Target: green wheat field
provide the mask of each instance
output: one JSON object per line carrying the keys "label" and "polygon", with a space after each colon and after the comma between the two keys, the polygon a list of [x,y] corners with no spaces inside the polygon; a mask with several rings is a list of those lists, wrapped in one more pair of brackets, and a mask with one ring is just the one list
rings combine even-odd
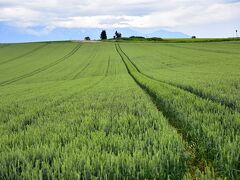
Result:
{"label": "green wheat field", "polygon": [[238,179],[240,175],[240,41],[212,42],[190,42],[186,43],[176,42],[164,43],[142,42],[96,42],[88,43],[67,41],[65,42],[52,42],[9,44],[0,44],[0,179],[218,179]]}

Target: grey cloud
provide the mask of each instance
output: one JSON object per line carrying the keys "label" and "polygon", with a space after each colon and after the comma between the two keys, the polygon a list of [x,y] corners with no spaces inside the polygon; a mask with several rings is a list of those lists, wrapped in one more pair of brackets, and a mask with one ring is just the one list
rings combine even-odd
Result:
{"label": "grey cloud", "polygon": [[201,0],[197,1],[187,0],[135,0],[123,0],[119,1],[105,0],[36,0],[0,0],[0,21],[7,21],[11,24],[28,28],[43,26],[44,27],[52,27],[44,31],[46,31],[55,27],[65,27],[69,28],[73,27],[77,28],[86,27],[104,27],[119,26],[148,28],[168,27],[191,26],[197,24],[203,24],[223,22],[238,18],[239,19],[240,2],[237,0],[232,0],[228,1],[224,0]]}

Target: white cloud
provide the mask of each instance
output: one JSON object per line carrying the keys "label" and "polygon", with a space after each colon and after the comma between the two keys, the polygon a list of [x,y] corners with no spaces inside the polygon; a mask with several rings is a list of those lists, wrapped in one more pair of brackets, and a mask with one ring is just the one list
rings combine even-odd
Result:
{"label": "white cloud", "polygon": [[0,0],[0,22],[3,21],[9,24],[26,28],[31,30],[31,28],[39,26],[43,27],[44,33],[54,28],[61,27],[69,28],[96,27],[100,28],[123,27],[146,28],[171,28],[184,26],[205,25],[215,23],[227,23],[227,22],[240,20],[240,2],[237,0],[232,1],[222,0],[200,0],[196,1],[186,0],[148,0],[119,0],[115,2],[111,0],[39,0]]}

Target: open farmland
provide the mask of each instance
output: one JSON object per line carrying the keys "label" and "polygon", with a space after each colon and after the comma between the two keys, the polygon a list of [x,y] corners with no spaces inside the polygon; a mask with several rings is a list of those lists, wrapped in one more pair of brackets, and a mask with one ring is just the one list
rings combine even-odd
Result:
{"label": "open farmland", "polygon": [[202,179],[220,178],[239,179],[240,173],[240,42],[227,42],[169,43],[122,43],[108,42],[90,43],[68,42],[51,42],[16,44],[0,44],[0,179],[92,179],[96,177],[103,179],[154,179]]}

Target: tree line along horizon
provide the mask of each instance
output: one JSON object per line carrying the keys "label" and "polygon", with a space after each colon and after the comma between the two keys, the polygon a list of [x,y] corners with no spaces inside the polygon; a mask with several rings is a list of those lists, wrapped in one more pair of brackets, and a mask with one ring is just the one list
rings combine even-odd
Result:
{"label": "tree line along horizon", "polygon": [[[100,38],[101,40],[105,40],[109,38],[107,38],[107,34],[106,30],[102,30],[101,35],[100,33]],[[120,32],[116,31],[115,32],[115,36],[114,34],[113,39],[117,39],[122,38],[122,34]],[[129,38],[133,38],[135,37],[140,38],[144,38],[146,37],[138,36],[132,36]],[[235,30],[236,34],[236,38],[240,37],[238,35],[238,30]],[[88,36],[83,39],[87,40],[91,40],[92,39]],[[189,37],[193,39],[194,39],[198,38],[194,35],[192,36]]]}
{"label": "tree line along horizon", "polygon": [[[106,30],[102,30],[100,34],[100,39],[103,40],[107,40],[108,38]],[[121,33],[117,31],[115,31],[115,33],[113,37],[113,39],[118,39],[122,38],[122,33]],[[128,38],[138,38],[145,39],[145,37],[141,36],[131,36]],[[91,39],[88,35],[87,37],[83,38],[88,41],[88,40],[92,40]],[[156,39],[163,39],[161,38],[153,37]],[[193,37],[196,38],[196,36]]]}
{"label": "tree line along horizon", "polygon": [[[100,39],[103,40],[107,40],[108,38],[106,30],[102,30],[100,34]],[[122,38],[122,33],[121,33],[117,31],[115,31],[115,33],[113,37],[113,39],[118,39]],[[141,38],[145,39],[145,37],[139,36],[131,36],[128,38]],[[89,41],[92,39],[88,36],[84,38],[84,40]],[[194,36],[191,36],[192,39],[196,39],[198,37]],[[153,38],[158,39],[163,39],[158,37],[153,37]]]}
{"label": "tree line along horizon", "polygon": [[[102,40],[106,40],[107,38],[107,34],[106,30],[102,30],[101,34],[100,35],[100,39]],[[116,31],[114,37],[113,35],[113,39],[121,38],[122,36],[122,34],[120,32]],[[83,39],[87,40],[91,40],[92,39],[88,36]]]}

